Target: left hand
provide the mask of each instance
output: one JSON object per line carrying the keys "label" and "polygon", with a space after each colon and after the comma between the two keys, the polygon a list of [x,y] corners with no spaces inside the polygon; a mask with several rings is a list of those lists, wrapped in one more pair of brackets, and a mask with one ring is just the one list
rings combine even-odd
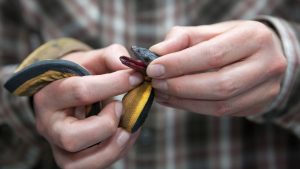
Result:
{"label": "left hand", "polygon": [[161,103],[170,106],[209,115],[229,115],[242,116],[253,115],[265,111],[280,92],[282,79],[286,68],[286,59],[283,53],[279,39],[275,33],[267,26],[257,21],[231,21],[210,25],[187,27],[175,27],[169,32],[164,41],[151,47],[150,50],[162,56],[154,61],[148,66],[147,74],[153,78],[152,83],[157,92],[157,100]]}
{"label": "left hand", "polygon": [[[93,75],[87,76],[76,76],[55,81],[49,84],[36,93],[34,97],[35,118],[37,131],[48,141],[51,146],[56,163],[62,168],[106,168],[123,156],[127,153],[134,143],[138,136],[139,132],[132,134],[119,127],[119,123],[123,107],[121,103],[112,99],[112,97],[122,94],[136,87],[143,80],[142,76],[124,66],[119,60],[119,56],[128,55],[127,50],[122,46],[115,44],[104,48],[81,52],[80,51],[69,53],[62,58],[76,63],[87,69]],[[89,105],[101,101],[103,104],[103,109],[97,114],[92,116],[86,117],[86,110],[85,105]]]}

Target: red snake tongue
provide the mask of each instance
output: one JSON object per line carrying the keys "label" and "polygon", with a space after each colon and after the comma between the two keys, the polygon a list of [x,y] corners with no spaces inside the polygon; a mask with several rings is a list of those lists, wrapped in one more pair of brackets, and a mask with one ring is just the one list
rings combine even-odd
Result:
{"label": "red snake tongue", "polygon": [[122,56],[121,55],[120,60],[122,63],[123,64],[131,68],[144,74],[146,74],[146,69],[147,65],[140,60],[139,60],[125,56]]}

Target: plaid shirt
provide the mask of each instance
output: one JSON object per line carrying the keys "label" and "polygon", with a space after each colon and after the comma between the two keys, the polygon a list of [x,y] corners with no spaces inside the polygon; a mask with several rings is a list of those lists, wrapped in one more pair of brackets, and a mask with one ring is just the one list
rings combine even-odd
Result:
{"label": "plaid shirt", "polygon": [[[289,0],[209,0],[167,0],[163,1],[157,0],[83,0],[0,0],[0,81],[2,85],[13,72],[16,64],[26,57],[28,53],[47,40],[60,37],[75,37],[96,48],[101,48],[114,43],[119,43],[127,47],[136,44],[140,46],[148,47],[162,40],[170,28],[175,25],[198,25],[236,19],[251,19],[257,17],[269,25],[277,32],[282,41],[282,46],[288,61],[288,65],[280,94],[268,112],[262,116],[242,118],[232,117],[213,117],[172,109],[155,104],[143,128],[142,134],[133,148],[125,157],[114,164],[111,168],[124,169],[133,169],[137,168],[150,169],[156,168],[167,169],[189,169],[198,168],[221,169],[259,168],[282,169],[286,168],[293,169],[300,166],[300,100],[300,69],[299,65],[300,53],[300,46],[298,41],[300,37],[300,14],[299,1]],[[35,129],[34,120],[27,98],[14,97],[1,87],[0,95],[0,168],[5,169],[26,168],[56,168],[48,143],[38,135]],[[269,114],[276,118],[268,118]]]}

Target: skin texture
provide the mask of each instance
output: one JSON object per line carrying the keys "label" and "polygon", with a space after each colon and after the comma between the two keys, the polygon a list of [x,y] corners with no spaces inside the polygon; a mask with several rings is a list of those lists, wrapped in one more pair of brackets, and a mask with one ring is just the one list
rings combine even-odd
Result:
{"label": "skin texture", "polygon": [[[131,134],[118,127],[119,122],[122,111],[122,103],[112,100],[111,97],[127,92],[139,84],[143,79],[142,75],[127,68],[119,60],[120,55],[128,55],[127,49],[119,45],[112,45],[106,48],[84,52],[71,53],[63,58],[77,63],[89,70],[94,75],[81,77],[72,77],[56,81],[46,86],[34,95],[34,101],[36,116],[36,124],[38,132],[47,139],[51,145],[56,162],[62,168],[104,168],[110,165],[125,154],[135,141],[139,133]],[[85,118],[85,109],[84,105],[88,105],[102,100],[106,104],[98,115]]]}
{"label": "skin texture", "polygon": [[157,92],[157,101],[165,105],[199,113],[209,115],[224,116],[228,115],[241,116],[255,115],[264,111],[280,92],[280,84],[286,68],[286,60],[283,53],[279,39],[273,31],[262,23],[254,21],[231,21],[217,24],[193,27],[174,27],[167,35],[164,41],[151,47],[150,50],[161,56],[161,57],[151,62],[147,69],[148,76],[152,77],[152,84]]}

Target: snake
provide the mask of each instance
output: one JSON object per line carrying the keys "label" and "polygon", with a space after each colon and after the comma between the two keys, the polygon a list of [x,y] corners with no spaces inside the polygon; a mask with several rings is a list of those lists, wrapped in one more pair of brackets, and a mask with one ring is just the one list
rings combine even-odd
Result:
{"label": "snake", "polygon": [[[14,73],[6,82],[4,86],[9,92],[16,96],[27,96],[31,97],[41,89],[54,81],[75,76],[87,76],[92,75],[89,71],[77,63],[71,61],[60,59],[64,56],[70,53],[78,51],[88,51],[93,49],[91,47],[78,40],[71,38],[59,38],[47,42],[39,47],[27,56],[16,69]],[[132,45],[131,50],[134,56],[135,57],[120,56],[121,63],[143,74],[144,76],[144,81],[139,85],[125,94],[122,100],[123,110],[119,125],[122,128],[131,133],[136,132],[144,123],[150,111],[154,98],[154,90],[151,85],[151,79],[146,74],[146,69],[150,62],[159,57],[158,55],[145,48]],[[102,109],[101,101],[89,105],[85,105],[87,117],[97,115]]]}

